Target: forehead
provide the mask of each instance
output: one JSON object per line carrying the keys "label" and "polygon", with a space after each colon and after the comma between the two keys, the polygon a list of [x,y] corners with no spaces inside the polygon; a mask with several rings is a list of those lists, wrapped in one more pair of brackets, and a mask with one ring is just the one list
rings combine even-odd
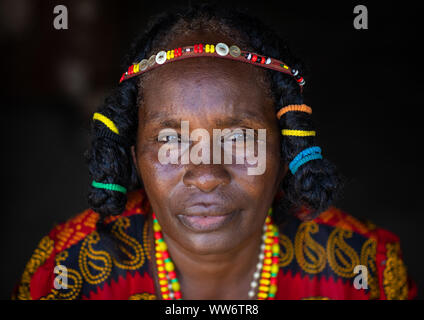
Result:
{"label": "forehead", "polygon": [[144,114],[146,118],[156,118],[172,116],[182,118],[202,115],[203,118],[219,120],[228,117],[234,118],[238,116],[242,117],[250,116],[264,121],[269,117],[268,113],[274,114],[273,102],[269,94],[268,84],[264,80],[264,73],[258,67],[235,61],[217,58],[201,57],[174,62],[160,67],[146,74],[141,82]]}

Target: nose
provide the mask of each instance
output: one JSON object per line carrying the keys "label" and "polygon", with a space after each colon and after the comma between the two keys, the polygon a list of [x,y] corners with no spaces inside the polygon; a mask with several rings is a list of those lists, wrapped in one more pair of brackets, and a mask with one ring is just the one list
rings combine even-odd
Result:
{"label": "nose", "polygon": [[230,183],[231,177],[229,173],[222,165],[214,164],[203,164],[199,165],[190,165],[188,170],[185,173],[183,177],[183,183],[187,186],[195,186],[200,190],[204,192],[211,192],[220,185],[226,185]]}

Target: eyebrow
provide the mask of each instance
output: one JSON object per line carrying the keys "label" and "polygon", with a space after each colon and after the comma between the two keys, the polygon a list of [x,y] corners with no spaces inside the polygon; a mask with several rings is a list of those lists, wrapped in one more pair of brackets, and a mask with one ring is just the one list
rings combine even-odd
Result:
{"label": "eyebrow", "polygon": [[243,126],[256,126],[260,125],[264,126],[264,119],[262,119],[256,115],[253,117],[249,115],[249,116],[243,113],[241,117],[233,118],[235,117],[230,117],[223,119],[217,119],[215,122],[218,127],[224,127]]}
{"label": "eyebrow", "polygon": [[[261,113],[257,112],[244,111],[239,114],[239,117],[233,117],[219,118],[215,120],[215,124],[217,127],[221,127],[246,126],[265,126],[266,122],[265,117]],[[181,123],[184,119],[181,117],[175,118],[175,114],[171,113],[167,111],[161,112],[153,112],[149,113],[148,118],[149,122],[157,122],[160,127],[169,128],[181,128]]]}

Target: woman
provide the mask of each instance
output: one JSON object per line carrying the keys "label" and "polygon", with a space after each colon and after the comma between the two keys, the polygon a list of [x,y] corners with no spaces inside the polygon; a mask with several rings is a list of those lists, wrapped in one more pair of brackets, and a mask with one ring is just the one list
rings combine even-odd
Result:
{"label": "woman", "polygon": [[[331,206],[340,187],[340,179],[333,165],[323,157],[317,145],[311,119],[311,108],[303,103],[302,89],[304,84],[301,65],[289,52],[286,45],[274,32],[258,21],[243,14],[201,5],[173,14],[161,14],[151,21],[146,32],[135,41],[127,58],[129,67],[115,90],[93,116],[93,140],[88,155],[92,186],[89,197],[90,209],[54,228],[41,242],[28,263],[14,297],[18,299],[406,299],[415,297],[415,288],[407,276],[396,235],[366,222],[362,222]],[[211,147],[208,143],[215,130],[221,130],[220,141],[230,148],[219,147],[213,150],[215,161],[207,161]],[[230,153],[230,162],[222,160],[229,151],[237,151],[239,141],[247,143],[245,156],[236,159]],[[263,160],[264,170],[249,175],[254,166],[247,156]],[[197,128],[199,136],[183,134],[187,123],[191,133]],[[247,141],[252,138],[254,149],[250,151]],[[215,157],[217,150],[225,151]],[[258,133],[266,132],[265,139]],[[187,163],[181,160],[188,155]],[[177,157],[169,161],[172,154]]]}

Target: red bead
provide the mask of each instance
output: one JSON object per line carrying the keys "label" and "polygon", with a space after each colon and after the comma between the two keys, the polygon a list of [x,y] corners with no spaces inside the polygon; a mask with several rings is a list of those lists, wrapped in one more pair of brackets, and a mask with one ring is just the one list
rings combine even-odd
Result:
{"label": "red bead", "polygon": [[128,69],[128,75],[133,74],[134,73],[133,68],[135,66],[131,65]]}
{"label": "red bead", "polygon": [[274,264],[278,264],[279,262],[279,258],[277,257],[273,257],[272,260],[273,265]]}
{"label": "red bead", "polygon": [[301,77],[295,81],[297,81],[299,83],[303,81],[303,77]]}
{"label": "red bead", "polygon": [[123,76],[121,77],[119,82],[121,83],[125,78],[125,75],[121,75]]}
{"label": "red bead", "polygon": [[270,284],[272,285],[276,285],[277,284],[277,280],[276,277],[272,277],[270,280]]}
{"label": "red bead", "polygon": [[182,54],[182,48],[180,48],[182,47],[178,48],[178,56],[181,56]]}
{"label": "red bead", "polygon": [[167,251],[163,251],[165,252],[162,252],[162,258],[165,259],[169,258],[169,255]]}
{"label": "red bead", "polygon": [[176,291],[175,293],[174,291],[174,295],[175,299],[181,299],[181,292],[180,291]]}
{"label": "red bead", "polygon": [[261,64],[264,64],[266,60],[265,57],[262,57],[261,62]]}
{"label": "red bead", "polygon": [[202,53],[203,51],[203,44],[199,44],[199,52]]}
{"label": "red bead", "polygon": [[258,57],[255,55],[254,54],[251,60],[252,62],[256,62],[256,61]]}
{"label": "red bead", "polygon": [[160,232],[154,232],[154,235],[155,239],[159,239],[163,237],[162,236]]}
{"label": "red bead", "polygon": [[194,47],[194,52],[197,53],[198,51],[198,45],[195,44]]}
{"label": "red bead", "polygon": [[168,273],[169,277],[172,279],[176,278],[176,275],[175,271],[172,271]]}
{"label": "red bead", "polygon": [[178,57],[178,49],[176,49],[178,48],[174,49],[174,57]]}

